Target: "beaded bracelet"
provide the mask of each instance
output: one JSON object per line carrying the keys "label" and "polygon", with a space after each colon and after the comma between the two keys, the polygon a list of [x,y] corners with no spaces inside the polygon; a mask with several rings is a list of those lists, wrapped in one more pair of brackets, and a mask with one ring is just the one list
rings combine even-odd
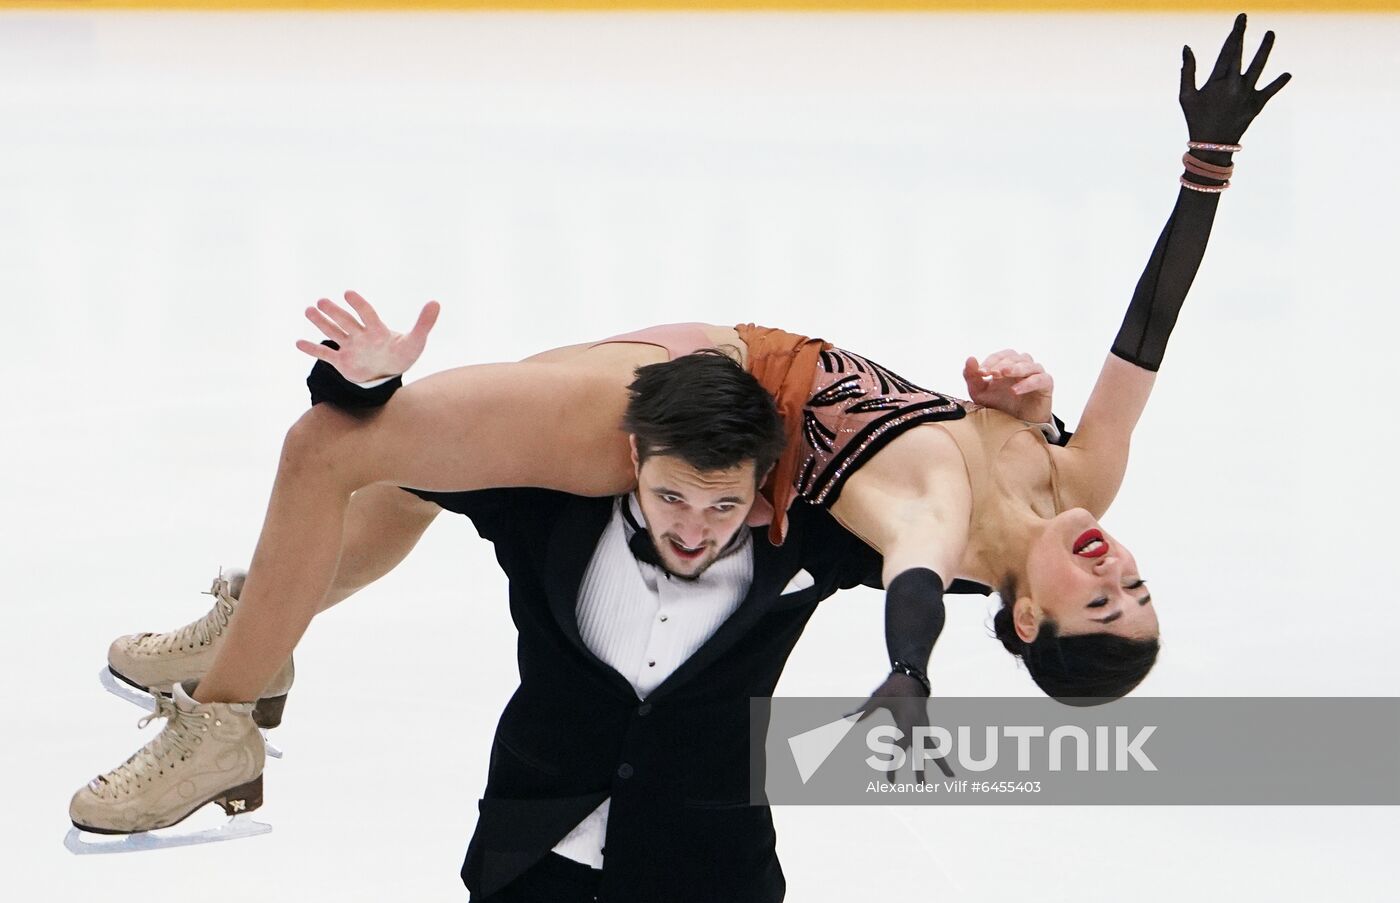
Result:
{"label": "beaded bracelet", "polygon": [[[1188,151],[1183,155],[1182,162],[1186,171],[1179,179],[1180,184],[1189,189],[1204,193],[1220,193],[1228,189],[1233,171],[1233,165],[1212,164],[1191,154],[1192,150],[1216,151],[1233,153],[1242,150],[1242,146],[1237,144],[1223,144],[1208,142],[1188,141]],[[1222,183],[1218,185],[1203,185],[1187,178],[1187,174]]]}
{"label": "beaded bracelet", "polygon": [[1220,185],[1214,186],[1203,185],[1190,181],[1183,175],[1179,180],[1181,185],[1192,190],[1205,193],[1220,193],[1224,191],[1229,187],[1230,183],[1227,181]]}
{"label": "beaded bracelet", "polygon": [[902,661],[897,660],[892,663],[891,675],[896,672],[904,674],[916,680],[923,688],[926,694],[931,694],[931,685],[929,679],[923,671],[915,666]]}
{"label": "beaded bracelet", "polygon": [[1194,141],[1188,141],[1188,148],[1195,150],[1213,151],[1234,153],[1242,151],[1242,145],[1236,144],[1228,144]]}

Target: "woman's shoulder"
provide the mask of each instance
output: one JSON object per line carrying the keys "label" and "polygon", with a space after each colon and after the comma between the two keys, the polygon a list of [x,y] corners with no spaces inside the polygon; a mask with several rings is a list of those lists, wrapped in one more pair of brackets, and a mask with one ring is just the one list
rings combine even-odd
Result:
{"label": "woman's shoulder", "polygon": [[906,431],[873,454],[849,478],[831,511],[844,526],[879,550],[888,553],[898,539],[930,530],[965,533],[971,514],[971,485],[958,443],[940,424],[925,424]]}
{"label": "woman's shoulder", "polygon": [[847,485],[876,484],[886,492],[912,498],[940,494],[951,483],[966,482],[967,472],[961,435],[968,432],[966,419],[944,423],[926,423],[905,431],[866,459]]}

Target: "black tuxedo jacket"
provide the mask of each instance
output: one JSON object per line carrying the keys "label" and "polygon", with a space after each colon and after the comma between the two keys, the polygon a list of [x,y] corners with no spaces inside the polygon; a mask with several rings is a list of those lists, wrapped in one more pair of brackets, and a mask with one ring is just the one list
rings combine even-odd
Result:
{"label": "black tuxedo jacket", "polygon": [[[791,650],[818,602],[842,587],[879,584],[880,558],[821,510],[800,502],[793,507],[789,537],[782,547],[771,546],[758,529],[753,536],[754,576],[749,593],[732,616],[643,702],[626,679],[590,652],[581,640],[575,615],[579,585],[612,512],[613,498],[582,498],[536,488],[417,494],[470,517],[508,575],[511,613],[518,630],[520,685],[501,716],[492,749],[486,790],[479,804],[479,818],[461,873],[475,900],[486,901],[541,858],[605,798],[611,797],[600,900],[609,903],[761,903],[782,900],[785,889],[769,807],[749,805],[751,779],[762,781],[749,753],[749,697],[771,695]],[[789,581],[804,568],[814,580],[807,589],[784,594]],[[966,583],[954,590],[986,591]]]}

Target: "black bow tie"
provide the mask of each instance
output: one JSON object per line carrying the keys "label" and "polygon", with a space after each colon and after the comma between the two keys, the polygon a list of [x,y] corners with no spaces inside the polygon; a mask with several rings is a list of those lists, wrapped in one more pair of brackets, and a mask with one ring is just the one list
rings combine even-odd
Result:
{"label": "black bow tie", "polygon": [[662,560],[649,532],[637,522],[631,511],[631,503],[630,498],[622,501],[622,513],[632,532],[628,540],[628,545],[631,552],[638,561],[666,570]]}

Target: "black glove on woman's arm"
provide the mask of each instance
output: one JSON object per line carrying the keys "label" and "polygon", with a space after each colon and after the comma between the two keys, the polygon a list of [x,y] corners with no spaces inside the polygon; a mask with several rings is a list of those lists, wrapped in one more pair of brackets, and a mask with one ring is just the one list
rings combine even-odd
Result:
{"label": "black glove on woman's arm", "polygon": [[[927,700],[930,694],[930,685],[926,673],[929,657],[945,623],[944,582],[936,572],[927,568],[913,568],[900,573],[888,583],[886,593],[885,625],[886,641],[892,669],[889,675],[860,709],[862,720],[881,708],[889,711],[900,734],[896,743],[904,751],[910,750],[916,728],[927,725]],[[946,776],[953,777],[953,771],[941,754],[932,760]],[[893,782],[895,768],[891,767],[888,779]],[[915,762],[916,771],[922,764]]]}
{"label": "black glove on woman's arm", "polygon": [[[1171,215],[1144,270],[1111,351],[1124,360],[1154,372],[1160,368],[1168,339],[1201,262],[1219,201],[1219,193],[1202,192],[1183,186]],[[1248,70],[1240,72],[1245,21],[1241,13],[1221,51],[1210,77],[1198,91],[1195,86],[1195,59],[1189,47],[1184,48],[1180,98],[1191,141],[1234,146],[1267,101],[1292,78],[1286,72],[1262,90],[1254,90],[1275,39],[1269,31]],[[1220,167],[1231,164],[1230,152],[1197,149],[1191,153],[1201,160]],[[1214,180],[1188,173],[1184,178],[1206,187],[1220,186],[1225,180]]]}
{"label": "black glove on woman's arm", "polygon": [[926,671],[932,650],[945,624],[944,582],[936,572],[927,568],[913,568],[900,573],[889,583],[886,592],[885,627],[887,648],[894,673],[902,673],[922,683],[924,695],[928,695]]}

